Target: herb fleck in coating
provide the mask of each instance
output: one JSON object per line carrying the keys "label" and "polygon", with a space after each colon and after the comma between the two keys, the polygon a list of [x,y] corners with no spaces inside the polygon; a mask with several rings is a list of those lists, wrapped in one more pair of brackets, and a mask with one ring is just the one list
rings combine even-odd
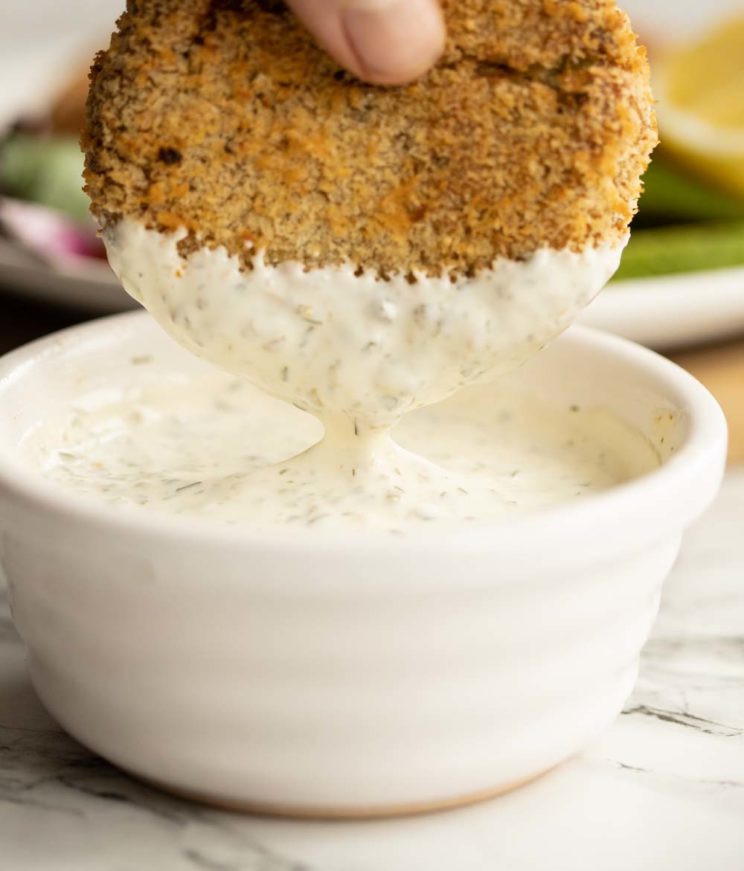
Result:
{"label": "herb fleck in coating", "polygon": [[164,233],[184,227],[183,254],[202,246],[223,246],[249,266],[255,250],[263,250],[269,263],[298,259],[309,268],[349,262],[384,276],[397,271],[468,276],[488,266],[499,256],[521,260],[542,246],[575,249],[621,239],[632,216],[656,135],[646,56],[613,0],[443,0],[450,37],[440,64],[418,82],[397,89],[364,85],[341,70],[316,45],[280,2],[266,0],[130,0],[107,52],[99,54],[93,67],[84,145],[87,153],[86,180],[94,212],[105,227],[126,215]]}

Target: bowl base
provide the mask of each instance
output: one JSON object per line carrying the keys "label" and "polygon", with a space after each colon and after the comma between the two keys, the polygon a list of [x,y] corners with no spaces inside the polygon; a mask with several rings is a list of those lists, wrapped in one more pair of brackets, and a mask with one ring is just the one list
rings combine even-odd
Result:
{"label": "bowl base", "polygon": [[492,799],[523,787],[544,776],[558,766],[552,766],[515,781],[463,795],[429,801],[384,805],[339,806],[278,804],[227,799],[193,790],[185,789],[130,772],[135,777],[146,784],[178,798],[196,802],[221,810],[251,815],[322,821],[363,820],[412,816],[456,809]]}

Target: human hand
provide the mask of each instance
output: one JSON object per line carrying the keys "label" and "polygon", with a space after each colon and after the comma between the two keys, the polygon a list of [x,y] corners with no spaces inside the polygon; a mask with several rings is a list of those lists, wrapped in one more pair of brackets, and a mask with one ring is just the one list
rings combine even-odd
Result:
{"label": "human hand", "polygon": [[361,79],[374,84],[388,85],[405,84],[424,74],[436,61],[443,51],[445,39],[445,28],[438,0],[287,0],[290,6],[323,48],[345,68]]}

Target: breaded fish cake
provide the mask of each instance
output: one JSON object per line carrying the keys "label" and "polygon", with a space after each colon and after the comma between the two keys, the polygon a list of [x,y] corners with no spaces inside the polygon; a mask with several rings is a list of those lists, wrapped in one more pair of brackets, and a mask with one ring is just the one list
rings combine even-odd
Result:
{"label": "breaded fish cake", "polygon": [[297,260],[308,268],[351,264],[385,277],[395,273],[470,277],[502,257],[521,260],[543,247],[577,250],[623,240],[641,188],[640,179],[657,140],[646,56],[614,0],[443,0],[449,42],[440,63],[419,81],[404,87],[384,88],[363,84],[339,68],[313,41],[282,3],[271,0],[130,0],[108,51],[99,55],[93,69],[84,146],[87,152],[86,180],[95,213],[105,228],[126,217],[162,232],[181,230],[180,253],[222,246],[250,269],[254,253],[261,250],[268,265]]}

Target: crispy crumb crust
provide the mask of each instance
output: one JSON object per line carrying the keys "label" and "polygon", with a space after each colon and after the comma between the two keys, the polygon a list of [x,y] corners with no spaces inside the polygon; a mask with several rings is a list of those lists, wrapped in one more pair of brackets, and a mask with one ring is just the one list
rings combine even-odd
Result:
{"label": "crispy crumb crust", "polygon": [[349,262],[384,276],[397,271],[468,276],[490,265],[499,255],[520,260],[542,246],[580,248],[621,239],[635,210],[642,175],[657,139],[646,55],[614,0],[443,0],[449,34],[445,55],[422,80],[405,87],[383,88],[363,84],[337,68],[277,0],[130,0],[108,50],[97,57],[92,71],[84,145],[87,154],[85,178],[95,214],[105,228],[126,215],[160,231],[188,230],[180,248],[186,254],[200,246],[224,246],[249,267],[254,250],[264,250],[268,263],[298,260],[310,268]]}

